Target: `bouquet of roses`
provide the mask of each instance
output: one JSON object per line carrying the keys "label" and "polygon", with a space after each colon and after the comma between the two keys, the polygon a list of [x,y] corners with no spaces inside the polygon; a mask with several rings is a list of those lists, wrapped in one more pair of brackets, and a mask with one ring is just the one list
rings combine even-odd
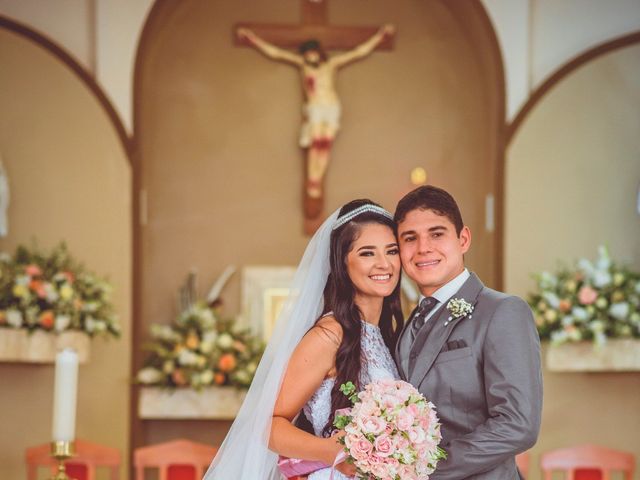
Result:
{"label": "bouquet of roses", "polygon": [[435,469],[438,461],[446,458],[446,452],[438,446],[441,440],[440,426],[434,405],[426,400],[424,396],[411,385],[403,381],[387,380],[370,382],[361,393],[355,393],[355,386],[350,382],[341,386],[341,390],[354,403],[353,407],[336,412],[334,424],[339,429],[344,429],[345,434],[339,441],[345,445],[345,452],[348,456],[347,460],[356,466],[359,478],[378,480],[401,480],[426,479]]}

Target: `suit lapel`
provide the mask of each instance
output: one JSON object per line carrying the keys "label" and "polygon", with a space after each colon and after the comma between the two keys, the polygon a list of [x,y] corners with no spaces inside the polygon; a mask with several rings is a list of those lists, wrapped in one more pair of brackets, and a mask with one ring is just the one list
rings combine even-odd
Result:
{"label": "suit lapel", "polygon": [[[412,350],[412,355],[416,357],[415,361],[410,363],[409,373],[407,376],[413,386],[418,386],[431,368],[437,356],[453,330],[458,323],[468,318],[467,316],[456,318],[449,320],[450,313],[447,308],[447,304],[450,299],[447,299],[434,316],[427,321],[436,321],[428,333],[421,331],[413,345]],[[477,276],[473,272],[471,275],[456,294],[450,298],[463,298],[470,304],[475,305],[478,295],[484,286]]]}
{"label": "suit lapel", "polygon": [[408,372],[405,372],[402,363],[401,352],[403,339],[407,331],[408,327],[416,313],[419,307],[419,303],[413,310],[404,324],[401,332],[397,340],[395,348],[395,358],[399,373],[400,373],[402,380],[407,380],[408,376]]}

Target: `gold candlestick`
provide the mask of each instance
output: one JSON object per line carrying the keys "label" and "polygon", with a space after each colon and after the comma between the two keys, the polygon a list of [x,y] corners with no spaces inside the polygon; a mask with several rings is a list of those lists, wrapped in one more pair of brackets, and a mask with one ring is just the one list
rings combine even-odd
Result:
{"label": "gold candlestick", "polygon": [[73,480],[66,474],[65,465],[65,461],[75,455],[74,444],[72,441],[55,441],[51,443],[51,456],[55,458],[58,463],[57,472],[50,480]]}

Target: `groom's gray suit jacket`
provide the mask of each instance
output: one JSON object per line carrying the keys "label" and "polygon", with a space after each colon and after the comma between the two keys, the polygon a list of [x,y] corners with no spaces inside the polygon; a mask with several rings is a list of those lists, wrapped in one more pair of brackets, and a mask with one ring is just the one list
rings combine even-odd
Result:
{"label": "groom's gray suit jacket", "polygon": [[[464,479],[509,480],[518,479],[514,456],[534,445],[539,431],[542,402],[542,381],[540,365],[540,346],[531,311],[522,299],[488,289],[473,272],[453,298],[463,298],[475,307],[471,315],[447,321],[451,315],[445,304],[430,318],[412,343],[409,317],[396,348],[396,359],[402,378],[415,386],[435,405],[442,424],[442,447],[448,452],[448,460],[440,462],[430,480],[460,480]],[[402,362],[409,355],[408,372],[403,371]],[[435,321],[431,329],[426,326]]]}

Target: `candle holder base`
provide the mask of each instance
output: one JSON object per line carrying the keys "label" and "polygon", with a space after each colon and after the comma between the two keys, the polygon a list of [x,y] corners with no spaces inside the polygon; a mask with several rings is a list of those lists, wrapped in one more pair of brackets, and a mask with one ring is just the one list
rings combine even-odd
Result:
{"label": "candle holder base", "polygon": [[51,443],[51,456],[58,462],[57,471],[51,478],[51,480],[73,480],[66,474],[65,461],[75,455],[74,443],[71,441],[55,441]]}

